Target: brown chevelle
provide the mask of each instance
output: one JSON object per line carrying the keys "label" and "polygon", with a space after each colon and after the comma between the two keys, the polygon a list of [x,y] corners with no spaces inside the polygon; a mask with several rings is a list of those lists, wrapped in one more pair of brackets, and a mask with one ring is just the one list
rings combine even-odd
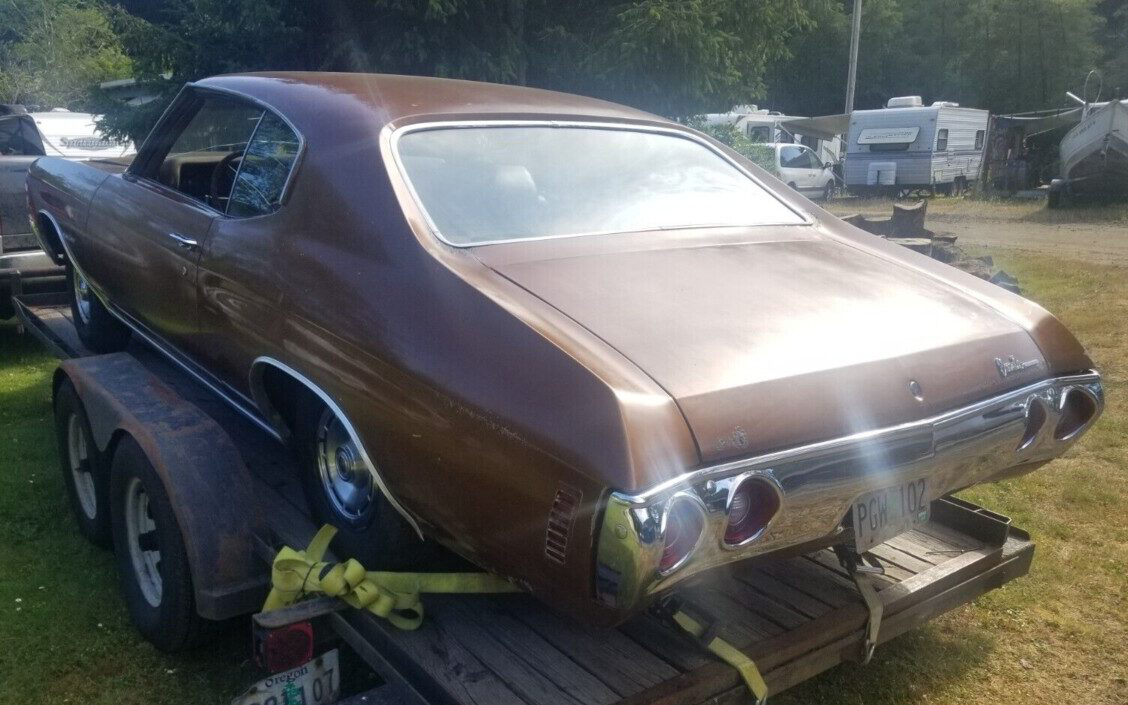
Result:
{"label": "brown chevelle", "polygon": [[217,77],[186,86],[129,166],[41,159],[28,176],[32,217],[44,248],[71,269],[77,327],[90,348],[116,350],[134,333],[180,363],[254,421],[301,452],[308,498],[316,516],[343,528],[344,550],[390,565],[406,565],[418,550],[416,532],[520,583],[547,602],[592,622],[613,624],[645,605],[650,597],[712,567],[749,557],[850,541],[859,551],[926,518],[929,500],[975,484],[1028,472],[1065,451],[1098,416],[1103,404],[1101,381],[1080,344],[1051,314],[1024,298],[844,224],[730,150],[683,126],[615,104],[533,89],[438,79],[352,74],[281,73]]}

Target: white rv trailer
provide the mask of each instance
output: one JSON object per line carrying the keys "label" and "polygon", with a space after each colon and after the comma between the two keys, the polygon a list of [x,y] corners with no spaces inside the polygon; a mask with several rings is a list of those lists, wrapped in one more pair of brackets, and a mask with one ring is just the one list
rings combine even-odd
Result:
{"label": "white rv trailer", "polygon": [[924,107],[919,96],[890,98],[885,109],[855,111],[851,114],[844,167],[844,179],[848,188],[859,193],[892,193],[925,189],[957,193],[978,179],[984,151],[989,114],[986,110],[959,107],[957,103],[939,101]]}

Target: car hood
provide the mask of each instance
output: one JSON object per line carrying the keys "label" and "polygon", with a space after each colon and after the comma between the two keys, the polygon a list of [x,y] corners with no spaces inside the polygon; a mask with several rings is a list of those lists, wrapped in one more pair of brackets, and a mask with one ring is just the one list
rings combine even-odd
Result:
{"label": "car hood", "polygon": [[[831,238],[813,235],[794,238],[761,237],[755,241],[581,251],[564,249],[546,257],[483,256],[485,264],[573,319],[629,359],[667,391],[680,408],[696,440],[702,461],[708,462],[784,448],[919,419],[1024,384],[1045,374],[1045,360],[1026,330],[954,285],[898,262]],[[1018,373],[1002,376],[996,358],[1037,361]]]}

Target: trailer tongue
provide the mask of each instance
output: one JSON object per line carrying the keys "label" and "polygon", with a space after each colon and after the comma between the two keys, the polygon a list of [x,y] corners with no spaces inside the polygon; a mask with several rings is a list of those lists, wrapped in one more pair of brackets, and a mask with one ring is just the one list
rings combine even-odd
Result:
{"label": "trailer tongue", "polygon": [[[778,693],[844,661],[866,661],[875,647],[1026,573],[1035,549],[1028,535],[1001,516],[951,497],[932,501],[928,519],[870,549],[862,563],[851,552],[823,550],[786,559],[741,562],[703,575],[675,595],[676,601],[611,631],[589,628],[560,616],[525,594],[458,594],[425,596],[426,618],[417,630],[402,630],[367,610],[350,609],[341,599],[322,597],[254,617],[261,634],[312,621],[314,632],[336,635],[381,677],[385,684],[349,699],[350,703],[397,702],[577,704],[738,702],[749,699],[749,661],[771,694]],[[90,416],[97,445],[105,453],[104,439],[126,431],[155,441],[139,443],[172,499],[190,566],[196,606],[211,620],[247,613],[266,599],[272,558],[283,545],[305,548],[315,534],[285,449],[180,370],[142,345],[112,356],[89,356],[76,338],[65,303],[49,296],[16,299],[23,325],[65,361],[59,374],[73,384]],[[320,688],[330,676],[337,655],[329,650],[308,671]],[[208,432],[208,453],[199,453],[199,430]],[[232,484],[242,481],[246,491],[231,491]]]}

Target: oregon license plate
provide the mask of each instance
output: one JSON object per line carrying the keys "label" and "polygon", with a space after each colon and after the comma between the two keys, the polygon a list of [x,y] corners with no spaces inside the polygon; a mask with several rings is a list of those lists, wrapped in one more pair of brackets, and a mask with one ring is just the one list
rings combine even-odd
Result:
{"label": "oregon license plate", "polygon": [[930,505],[928,478],[919,478],[905,483],[864,494],[855,501],[853,507],[853,519],[856,551],[862,553],[885,541],[928,521]]}
{"label": "oregon license plate", "polygon": [[338,651],[334,649],[299,667],[273,675],[253,685],[244,694],[232,700],[232,705],[328,705],[338,701],[340,677],[338,665]]}

